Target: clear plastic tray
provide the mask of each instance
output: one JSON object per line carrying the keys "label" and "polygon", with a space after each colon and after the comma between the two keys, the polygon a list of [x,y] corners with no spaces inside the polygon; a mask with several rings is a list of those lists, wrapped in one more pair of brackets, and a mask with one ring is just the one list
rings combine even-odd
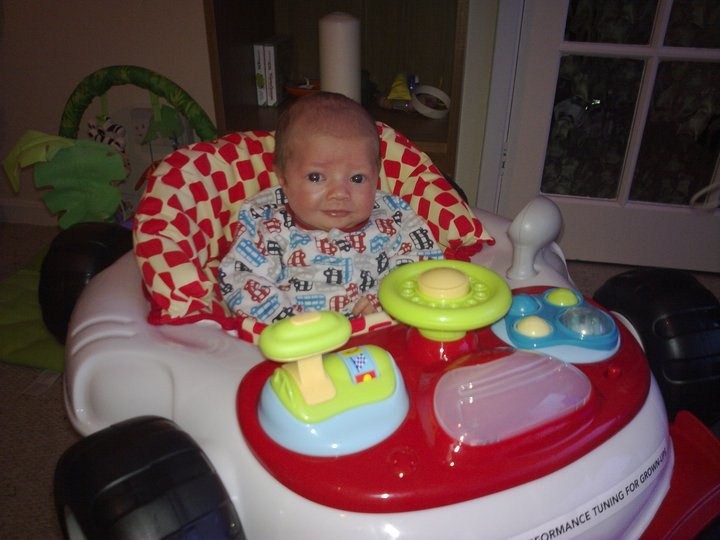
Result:
{"label": "clear plastic tray", "polygon": [[516,351],[503,358],[487,363],[453,369],[441,377],[436,387],[434,398],[435,415],[440,425],[449,436],[468,445],[475,446],[491,444],[522,434],[573,412],[587,403],[591,393],[591,382],[577,367],[552,357],[524,351]]}

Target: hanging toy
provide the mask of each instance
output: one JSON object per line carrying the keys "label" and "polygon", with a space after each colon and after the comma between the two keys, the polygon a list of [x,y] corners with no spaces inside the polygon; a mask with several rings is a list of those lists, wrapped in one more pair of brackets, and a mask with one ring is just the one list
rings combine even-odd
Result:
{"label": "hanging toy", "polygon": [[88,136],[94,141],[107,144],[124,154],[126,147],[126,130],[122,125],[115,122],[109,117],[106,117],[100,128],[95,121],[88,122]]}
{"label": "hanging toy", "polygon": [[100,111],[95,120],[88,123],[88,136],[94,141],[106,144],[114,148],[124,156],[126,147],[126,129],[120,124],[114,122],[108,113],[108,99],[106,94],[102,94],[99,98],[100,107]]}

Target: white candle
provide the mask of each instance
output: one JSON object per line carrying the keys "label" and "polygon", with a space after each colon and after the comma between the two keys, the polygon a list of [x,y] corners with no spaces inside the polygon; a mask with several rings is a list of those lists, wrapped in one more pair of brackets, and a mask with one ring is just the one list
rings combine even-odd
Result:
{"label": "white candle", "polygon": [[322,90],[335,92],[343,94],[361,103],[361,44],[360,21],[351,15],[343,12],[334,12],[321,18],[318,23],[319,31],[320,79]]}

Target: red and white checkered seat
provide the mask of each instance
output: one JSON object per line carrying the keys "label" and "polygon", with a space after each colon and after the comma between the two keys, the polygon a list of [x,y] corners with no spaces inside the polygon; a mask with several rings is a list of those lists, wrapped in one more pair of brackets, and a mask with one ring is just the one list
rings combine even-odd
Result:
{"label": "red and white checkered seat", "polygon": [[[137,211],[134,229],[135,254],[151,306],[149,321],[154,324],[182,324],[206,320],[216,321],[227,329],[236,329],[241,338],[254,343],[265,325],[251,318],[234,316],[224,303],[219,291],[216,275],[218,264],[233,242],[239,208],[246,198],[278,183],[273,167],[274,133],[254,131],[232,133],[212,142],[199,142],[173,152],[162,161],[151,176]],[[492,241],[483,231],[483,227],[467,205],[426,155],[403,136],[385,124],[378,123],[382,160],[379,188],[403,198],[426,222],[448,258],[467,259],[481,249],[483,242]]]}

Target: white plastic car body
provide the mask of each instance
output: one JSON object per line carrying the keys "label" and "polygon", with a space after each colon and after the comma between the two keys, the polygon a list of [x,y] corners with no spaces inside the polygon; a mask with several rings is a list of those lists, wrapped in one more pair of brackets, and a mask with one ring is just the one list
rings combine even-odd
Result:
{"label": "white plastic car body", "polygon": [[[212,324],[150,326],[146,321],[148,307],[133,254],[128,254],[92,280],[76,305],[68,334],[65,385],[67,409],[72,424],[82,435],[89,435],[115,423],[138,416],[157,415],[171,419],[195,439],[215,467],[234,504],[248,538],[342,538],[346,539],[491,538],[637,538],[651,521],[668,490],[675,460],[663,400],[653,380],[640,411],[616,434],[575,461],[538,479],[471,500],[406,512],[356,512],[317,503],[287,488],[256,458],[240,428],[236,410],[238,386],[250,369],[265,361],[257,347],[240,340]],[[502,275],[512,289],[534,286],[574,288],[561,251],[553,241],[559,225],[551,215],[551,224],[526,252],[522,245],[526,215],[518,216],[511,233],[517,246],[515,253],[509,235],[511,223],[503,218],[476,210],[486,230],[497,240],[484,248],[471,260]],[[372,344],[372,332],[365,337]]]}

